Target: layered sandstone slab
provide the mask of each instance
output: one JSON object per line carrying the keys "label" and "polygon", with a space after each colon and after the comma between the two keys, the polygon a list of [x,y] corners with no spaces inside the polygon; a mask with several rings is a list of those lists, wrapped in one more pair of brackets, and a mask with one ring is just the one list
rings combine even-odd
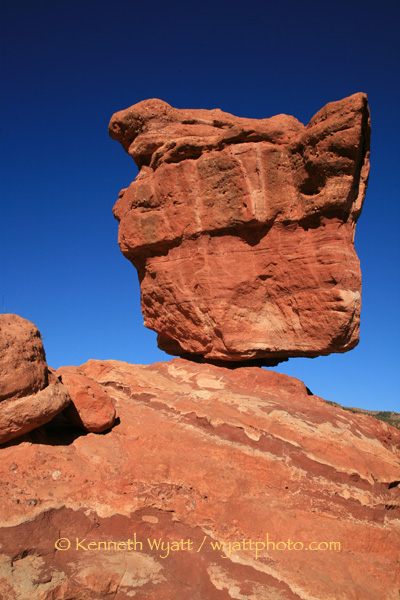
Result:
{"label": "layered sandstone slab", "polygon": [[218,110],[182,110],[173,108],[160,100],[146,100],[114,115],[108,131],[134,159],[140,170],[134,182],[121,193],[113,211],[119,222],[119,244],[123,254],[138,268],[145,325],[158,333],[158,344],[164,351],[182,356],[202,357],[210,361],[260,361],[268,365],[291,356],[315,356],[350,350],[358,343],[361,281],[359,262],[353,246],[355,225],[360,214],[368,180],[370,124],[366,94],[360,93],[324,106],[305,127],[293,117],[282,115],[260,120],[236,117]]}
{"label": "layered sandstone slab", "polygon": [[44,350],[39,331],[33,323],[17,315],[3,313],[0,317],[0,443],[6,442],[14,438],[19,437],[49,421],[69,404],[70,399],[67,391],[47,365]]}
{"label": "layered sandstone slab", "polygon": [[400,431],[371,417],[343,411],[308,393],[303,383],[293,378],[260,369],[244,367],[233,370],[176,359],[146,367],[113,361],[90,361],[79,369],[113,399],[121,422],[103,436],[75,434],[55,421],[30,435],[32,440],[0,449],[0,599],[69,600],[128,599],[239,600],[398,600],[400,531],[399,484],[400,460]]}

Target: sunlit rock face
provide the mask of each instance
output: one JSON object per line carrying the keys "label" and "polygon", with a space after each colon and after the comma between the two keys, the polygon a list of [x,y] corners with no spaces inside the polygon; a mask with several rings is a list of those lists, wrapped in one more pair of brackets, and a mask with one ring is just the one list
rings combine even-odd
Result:
{"label": "sunlit rock face", "polygon": [[[249,367],[231,369],[179,359],[143,366],[115,361],[89,361],[78,370],[113,401],[120,421],[103,436],[65,427],[56,420],[26,436],[25,442],[0,448],[0,598],[6,600],[175,600],[398,600],[400,531],[399,518],[400,431],[371,417],[340,409],[309,393],[301,381],[272,371]],[[164,544],[157,549],[152,540]]]}
{"label": "sunlit rock face", "polygon": [[312,357],[350,350],[359,342],[361,276],[359,262],[353,246],[356,221],[360,214],[366,190],[369,168],[370,119],[366,94],[358,93],[345,99],[327,104],[305,126],[292,116],[280,115],[261,120],[236,117],[218,110],[182,110],[173,108],[161,100],[146,100],[113,115],[108,132],[134,158],[140,173],[127,189],[122,191],[113,211],[119,222],[119,244],[123,253],[137,268],[141,286],[142,310],[146,326],[158,332],[158,346],[168,353],[222,363],[252,361],[268,365],[296,356]]}

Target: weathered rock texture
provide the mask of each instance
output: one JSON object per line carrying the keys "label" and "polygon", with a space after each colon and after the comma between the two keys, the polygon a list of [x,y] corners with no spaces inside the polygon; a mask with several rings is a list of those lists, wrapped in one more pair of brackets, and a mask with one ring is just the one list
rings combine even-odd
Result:
{"label": "weathered rock texture", "polygon": [[325,106],[305,126],[291,116],[282,115],[260,120],[236,117],[218,110],[178,110],[157,99],[144,101],[114,115],[110,123],[110,133],[134,159],[140,170],[136,180],[121,193],[113,212],[119,221],[119,244],[123,254],[138,268],[142,297],[142,310],[146,326],[158,332],[158,346],[172,355],[204,357],[212,361],[240,361],[260,359],[268,365],[291,356],[314,356],[350,350],[358,343],[361,281],[359,263],[353,246],[355,226],[365,195],[369,169],[369,114],[366,94],[360,93]]}
{"label": "weathered rock texture", "polygon": [[47,422],[66,407],[70,401],[67,391],[47,366],[44,349],[39,332],[35,325],[19,316],[11,314],[1,314],[0,319],[0,444],[22,435]]}
{"label": "weathered rock texture", "polygon": [[[10,600],[87,600],[91,599],[232,600],[398,600],[399,587],[400,511],[399,507],[400,431],[369,416],[353,414],[331,406],[318,397],[308,395],[304,383],[284,375],[247,367],[233,370],[178,359],[149,366],[136,366],[114,361],[91,361],[79,368],[83,374],[97,382],[116,404],[121,423],[102,436],[73,434],[54,421],[29,436],[32,440],[0,449],[1,492],[0,515],[0,598]],[[151,550],[148,540],[161,540],[166,546]],[[136,538],[143,546],[123,546]],[[226,544],[225,549],[212,549],[215,542]],[[54,544],[59,538],[65,538],[57,551]],[[340,542],[340,547],[329,547],[330,542]]]}
{"label": "weathered rock texture", "polygon": [[64,415],[75,425],[89,432],[97,433],[105,431],[111,427],[115,421],[115,409],[111,399],[107,393],[94,381],[82,373],[78,367],[63,367],[56,370],[67,390],[71,399],[71,403],[65,408]]}

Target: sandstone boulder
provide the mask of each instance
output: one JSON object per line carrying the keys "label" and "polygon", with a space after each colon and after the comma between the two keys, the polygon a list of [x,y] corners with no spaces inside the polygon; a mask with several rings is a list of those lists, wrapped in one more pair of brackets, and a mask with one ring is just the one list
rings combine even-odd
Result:
{"label": "sandstone boulder", "polygon": [[34,324],[15,314],[0,314],[0,402],[12,397],[16,398],[33,394],[46,387],[48,380],[48,372],[45,354],[39,331]]}
{"label": "sandstone boulder", "polygon": [[57,370],[57,374],[61,377],[62,382],[68,391],[71,401],[63,413],[72,423],[86,431],[99,433],[111,428],[115,421],[115,409],[110,397],[96,382],[85,375],[77,367],[63,367]]}
{"label": "sandstone boulder", "polygon": [[67,391],[47,366],[44,349],[38,329],[30,322],[17,315],[4,314],[0,316],[0,444],[22,435],[49,421],[69,404],[70,400]]}
{"label": "sandstone boulder", "polygon": [[119,222],[119,244],[123,253],[137,268],[140,281],[144,324],[158,333],[158,346],[168,353],[214,361],[259,361],[263,364],[273,364],[294,356],[312,357],[351,350],[358,343],[361,281],[359,262],[353,246],[356,221],[360,214],[368,180],[370,125],[366,94],[360,93],[327,105],[305,126],[293,117],[282,115],[260,120],[241,118],[217,110],[182,110],[173,108],[161,100],[146,100],[113,115],[108,131],[133,158],[140,170],[134,182],[122,191],[113,211]]}
{"label": "sandstone boulder", "polygon": [[113,361],[90,361],[78,369],[96,383],[115,401],[121,422],[100,438],[90,433],[64,442],[49,423],[46,443],[28,442],[0,449],[0,596],[10,600],[96,600],[100,599],[171,600],[313,600],[398,600],[400,577],[398,566],[400,542],[400,431],[371,417],[345,411],[309,394],[301,381],[262,369],[243,367],[232,370],[175,358],[170,362],[142,366]]}

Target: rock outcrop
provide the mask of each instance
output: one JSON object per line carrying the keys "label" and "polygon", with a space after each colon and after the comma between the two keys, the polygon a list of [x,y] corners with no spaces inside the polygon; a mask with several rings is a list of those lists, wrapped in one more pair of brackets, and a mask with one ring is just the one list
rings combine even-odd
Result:
{"label": "rock outcrop", "polygon": [[79,372],[102,388],[117,406],[120,423],[102,437],[65,430],[57,420],[28,435],[25,442],[1,448],[0,559],[0,598],[10,600],[96,600],[100,599],[217,600],[378,600],[398,600],[400,531],[400,431],[371,417],[347,412],[309,394],[301,381],[261,369],[244,367],[233,370],[177,359],[144,367],[113,361],[88,361]]}
{"label": "rock outcrop", "polygon": [[110,397],[97,383],[82,373],[78,367],[62,367],[57,370],[57,374],[68,391],[71,401],[63,413],[74,425],[86,431],[96,433],[104,432],[114,425],[116,415],[114,406]]}
{"label": "rock outcrop", "polygon": [[44,350],[39,331],[33,323],[17,315],[9,314],[0,314],[0,444],[22,435],[49,421],[69,404],[70,399],[67,391],[47,365]]}
{"label": "rock outcrop", "polygon": [[260,120],[236,117],[218,110],[178,110],[159,100],[146,100],[115,114],[111,120],[109,132],[134,159],[140,170],[136,180],[121,193],[113,212],[119,222],[119,244],[123,254],[138,268],[145,325],[158,333],[158,346],[170,354],[216,361],[259,361],[263,364],[273,364],[294,356],[312,357],[351,350],[358,343],[361,281],[359,262],[353,246],[355,225],[361,211],[369,172],[369,113],[366,95],[359,93],[342,100],[328,104],[305,126],[293,117],[282,115]]}

